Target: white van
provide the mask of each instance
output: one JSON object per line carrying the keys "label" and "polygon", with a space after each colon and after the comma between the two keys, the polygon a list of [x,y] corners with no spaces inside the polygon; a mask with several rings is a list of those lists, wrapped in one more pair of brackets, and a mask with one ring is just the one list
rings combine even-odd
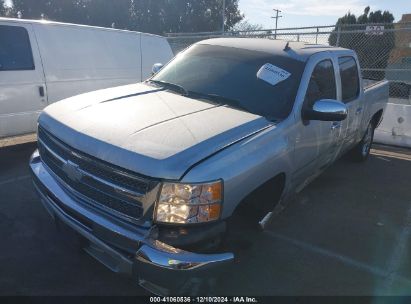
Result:
{"label": "white van", "polygon": [[0,18],[0,138],[19,135],[34,132],[38,116],[42,109],[49,104],[71,96],[90,91],[143,81],[150,76],[153,64],[168,62],[174,55],[165,37],[136,32],[53,22]]}

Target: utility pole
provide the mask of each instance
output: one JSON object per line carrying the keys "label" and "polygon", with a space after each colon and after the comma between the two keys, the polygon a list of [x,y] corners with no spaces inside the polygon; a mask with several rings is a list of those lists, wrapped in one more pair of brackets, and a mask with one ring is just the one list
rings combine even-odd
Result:
{"label": "utility pole", "polygon": [[281,13],[281,11],[277,9],[274,9],[272,10],[276,12],[276,15],[270,18],[276,19],[275,20],[275,39],[277,39],[277,33],[278,23],[278,19],[282,17],[281,15],[280,17],[279,13]]}
{"label": "utility pole", "polygon": [[221,0],[223,1],[222,6],[222,32],[224,35],[225,27],[225,10],[226,4],[225,0]]}

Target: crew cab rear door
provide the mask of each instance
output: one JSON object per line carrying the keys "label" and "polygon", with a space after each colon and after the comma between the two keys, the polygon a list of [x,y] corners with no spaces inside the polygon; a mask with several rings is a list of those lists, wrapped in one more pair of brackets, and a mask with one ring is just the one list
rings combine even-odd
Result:
{"label": "crew cab rear door", "polygon": [[343,149],[345,150],[351,147],[355,143],[363,113],[363,106],[361,99],[360,81],[359,76],[359,71],[356,59],[352,56],[348,55],[343,55],[338,57],[338,64],[340,84],[339,100],[346,104],[348,111],[347,119],[341,124],[345,124],[347,129],[345,136],[344,134]]}

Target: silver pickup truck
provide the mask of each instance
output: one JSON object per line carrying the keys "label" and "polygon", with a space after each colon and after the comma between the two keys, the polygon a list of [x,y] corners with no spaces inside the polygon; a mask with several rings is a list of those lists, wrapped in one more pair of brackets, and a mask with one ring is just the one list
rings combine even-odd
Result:
{"label": "silver pickup truck", "polygon": [[[143,83],[96,91],[67,99],[47,107],[40,117],[38,125],[38,149],[29,160],[34,183],[44,205],[54,219],[71,227],[85,240],[83,249],[114,271],[129,274],[143,287],[157,294],[175,293],[183,286],[187,287],[196,279],[223,269],[222,265],[234,261],[234,252],[222,252],[221,245],[229,232],[241,229],[241,223],[260,223],[271,211],[282,209],[291,196],[300,190],[343,154],[349,153],[353,160],[364,161],[370,152],[374,130],[381,121],[388,98],[388,83],[361,79],[357,55],[351,50],[325,46],[265,39],[228,38],[207,40],[195,44],[177,56],[154,75]],[[242,221],[231,221],[239,215]]]}

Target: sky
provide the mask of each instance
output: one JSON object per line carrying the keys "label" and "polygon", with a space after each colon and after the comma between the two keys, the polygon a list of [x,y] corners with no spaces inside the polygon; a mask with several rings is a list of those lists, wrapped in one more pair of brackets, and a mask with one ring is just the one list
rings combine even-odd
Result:
{"label": "sky", "polygon": [[318,25],[332,25],[342,16],[349,11],[357,15],[361,14],[366,6],[370,6],[371,10],[388,10],[393,13],[396,21],[401,19],[402,14],[407,13],[411,14],[411,0],[342,0],[337,1],[333,0],[239,0],[240,9],[245,15],[245,19],[251,23],[260,24],[265,28],[275,28],[275,20],[270,17],[274,15],[274,8],[282,11],[282,18],[279,19],[278,28],[291,27],[296,27]]}

